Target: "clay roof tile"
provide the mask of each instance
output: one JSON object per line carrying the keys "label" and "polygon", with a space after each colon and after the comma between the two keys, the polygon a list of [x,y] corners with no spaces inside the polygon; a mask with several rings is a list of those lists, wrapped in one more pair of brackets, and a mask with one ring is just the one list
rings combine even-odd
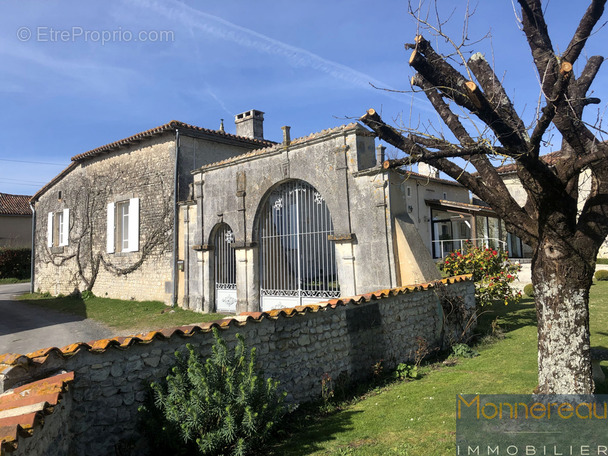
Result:
{"label": "clay roof tile", "polygon": [[4,193],[0,193],[0,215],[21,216],[31,216],[32,212],[29,206],[29,201],[32,196],[20,195],[16,195]]}

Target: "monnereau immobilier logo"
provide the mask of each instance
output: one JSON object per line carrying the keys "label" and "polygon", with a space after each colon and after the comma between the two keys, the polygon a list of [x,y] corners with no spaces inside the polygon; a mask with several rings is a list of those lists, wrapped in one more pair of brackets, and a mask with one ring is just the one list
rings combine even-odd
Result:
{"label": "monnereau immobilier logo", "polygon": [[492,455],[525,456],[587,456],[608,455],[608,395],[505,395],[457,394],[456,399],[456,455],[461,456],[488,456]]}

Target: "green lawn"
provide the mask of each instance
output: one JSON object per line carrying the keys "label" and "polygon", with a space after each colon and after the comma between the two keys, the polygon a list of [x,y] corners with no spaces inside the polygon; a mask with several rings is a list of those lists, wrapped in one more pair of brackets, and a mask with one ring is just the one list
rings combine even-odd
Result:
{"label": "green lawn", "polygon": [[51,297],[35,293],[22,295],[18,298],[27,303],[96,320],[112,328],[122,330],[136,332],[211,321],[220,319],[226,316],[221,314],[203,314],[177,308],[173,309],[157,301],[128,301],[97,297],[93,297],[85,300],[79,297],[70,296],[62,297]]}
{"label": "green lawn", "polygon": [[[518,305],[496,305],[480,317],[479,329],[486,332],[496,317],[505,337],[492,343],[477,345],[478,357],[459,360],[456,365],[449,367],[440,362],[425,367],[423,379],[414,381],[393,383],[376,391],[338,412],[323,418],[301,415],[299,422],[273,449],[275,455],[374,455],[443,456],[455,453],[455,398],[457,393],[531,393],[537,384],[537,362],[535,312],[532,299],[525,299]],[[591,288],[591,318],[592,346],[608,346],[608,282],[599,282]],[[600,385],[596,392],[606,393],[606,386]]]}

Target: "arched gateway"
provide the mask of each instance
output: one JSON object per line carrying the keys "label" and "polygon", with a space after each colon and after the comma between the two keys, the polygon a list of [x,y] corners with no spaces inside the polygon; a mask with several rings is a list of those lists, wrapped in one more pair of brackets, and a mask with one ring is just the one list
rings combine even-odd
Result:
{"label": "arched gateway", "polygon": [[216,228],[216,232],[214,238],[214,269],[216,310],[219,312],[227,312],[234,313],[236,309],[237,296],[236,291],[236,261],[235,252],[231,245],[234,241],[234,235],[229,225],[222,223]]}
{"label": "arched gateway", "polygon": [[288,307],[317,302],[339,296],[339,285],[336,264],[334,243],[327,238],[333,234],[333,226],[330,213],[322,196],[314,187],[304,181],[292,180],[277,187],[269,195],[260,212],[259,224],[261,307],[263,311],[275,308]]}

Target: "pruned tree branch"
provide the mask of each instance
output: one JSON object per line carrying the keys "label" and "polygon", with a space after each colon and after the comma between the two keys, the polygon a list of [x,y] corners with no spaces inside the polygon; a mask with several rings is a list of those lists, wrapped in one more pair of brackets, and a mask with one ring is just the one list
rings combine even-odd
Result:
{"label": "pruned tree branch", "polygon": [[593,0],[587,9],[579,23],[576,31],[567,48],[562,57],[565,60],[571,63],[576,62],[594,28],[602,16],[604,11],[606,0]]}

